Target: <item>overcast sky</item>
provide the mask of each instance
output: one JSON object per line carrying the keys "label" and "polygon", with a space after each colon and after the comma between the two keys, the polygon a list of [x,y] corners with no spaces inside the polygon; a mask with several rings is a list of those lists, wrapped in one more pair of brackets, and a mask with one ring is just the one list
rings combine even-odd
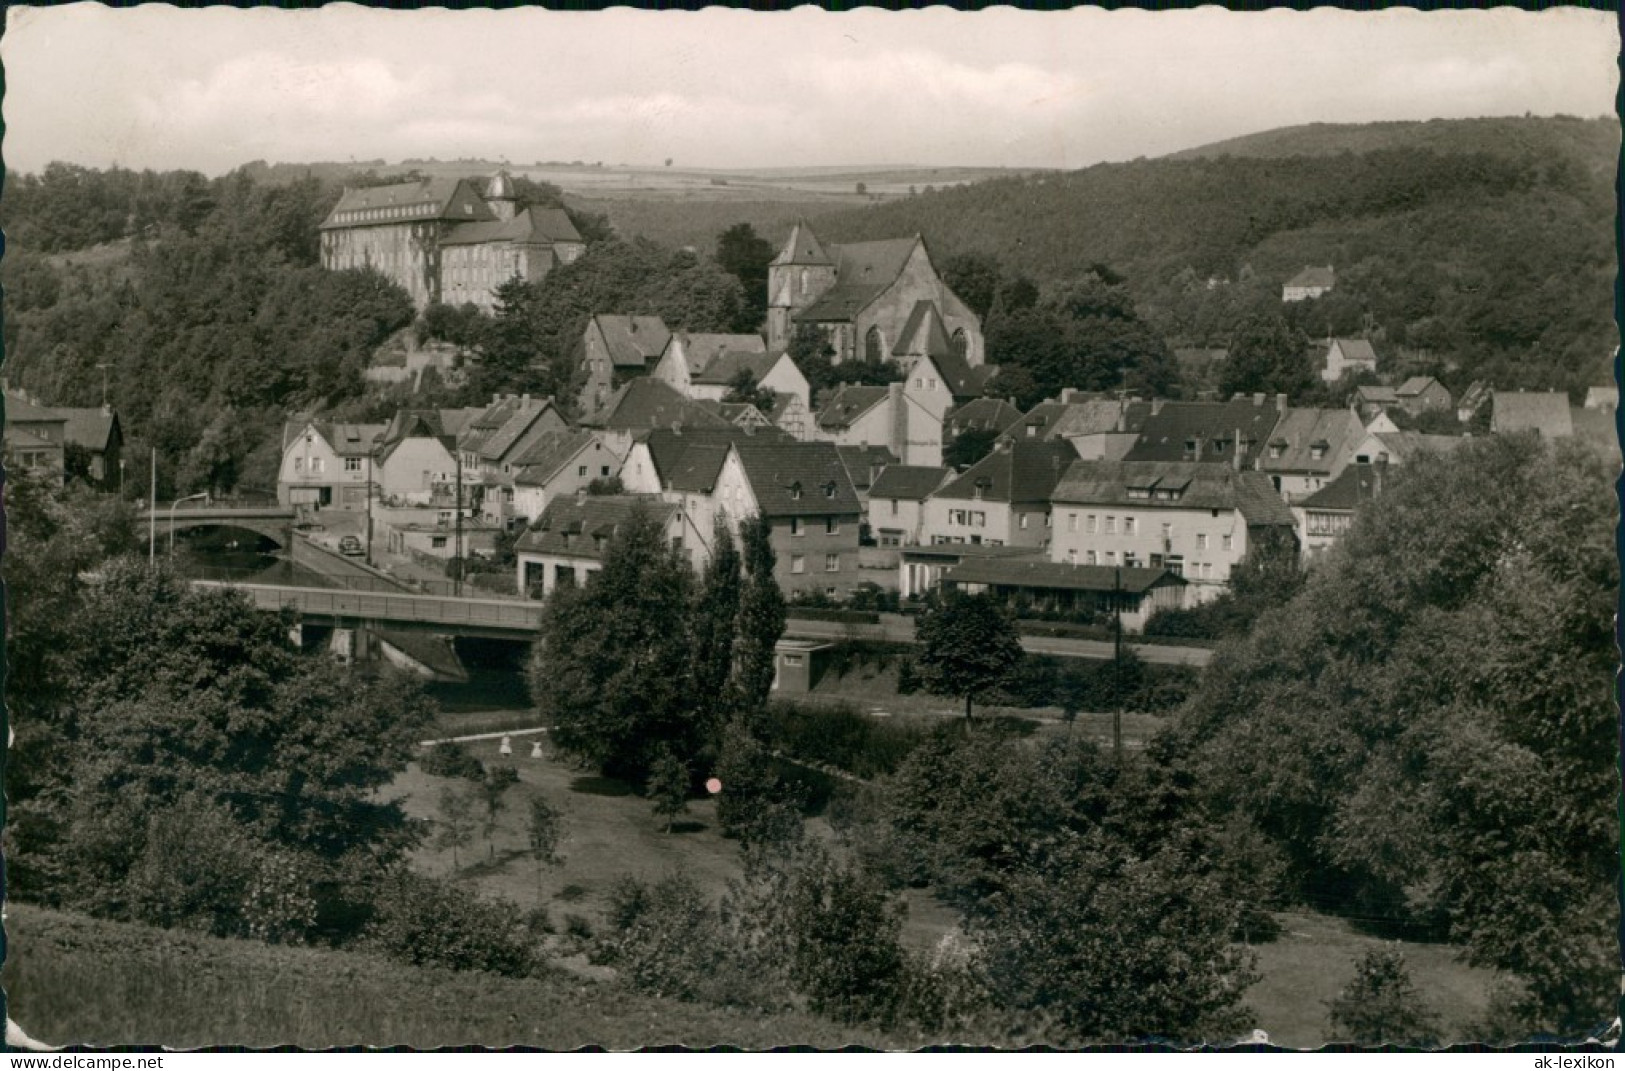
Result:
{"label": "overcast sky", "polygon": [[723,167],[898,163],[1066,167],[1161,154],[1223,138],[1291,124],[1517,114],[1613,114],[1619,40],[1613,14],[1593,11],[1231,13],[1223,10],[1035,13],[1011,10],[761,14],[717,9],[700,12],[381,11],[344,4],[302,11],[75,6],[8,9],[0,53],[6,75],[4,155],[9,168],[34,172],[50,161],[221,172],[244,162],[476,156],[522,164],[544,159]]}

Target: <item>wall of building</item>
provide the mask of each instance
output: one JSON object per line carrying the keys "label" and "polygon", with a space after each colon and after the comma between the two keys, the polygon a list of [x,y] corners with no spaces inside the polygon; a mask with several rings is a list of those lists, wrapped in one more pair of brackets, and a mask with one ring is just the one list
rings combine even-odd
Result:
{"label": "wall of building", "polygon": [[[457,476],[457,460],[437,438],[413,437],[401,441],[382,462],[374,462],[374,476],[384,496],[426,499],[436,485],[455,484]],[[472,481],[477,474],[465,471],[465,481]]]}
{"label": "wall of building", "polygon": [[1055,562],[1108,565],[1117,564],[1172,568],[1187,580],[1187,605],[1217,597],[1228,582],[1232,567],[1248,553],[1248,531],[1243,517],[1236,509],[1204,510],[1157,506],[1153,503],[1097,505],[1056,501],[1053,506],[1050,557]]}
{"label": "wall of building", "polygon": [[983,499],[942,498],[933,496],[924,502],[920,543],[956,543],[1042,547],[1046,533],[1043,527],[1042,513],[1038,513],[1036,524],[1030,516],[1026,530],[1020,527],[1016,514],[1008,503]]}
{"label": "wall of building", "polygon": [[882,546],[905,546],[922,542],[923,502],[916,500],[887,498],[879,499],[871,498],[867,505],[867,517],[872,537]]}
{"label": "wall of building", "polygon": [[284,451],[278,478],[278,502],[283,505],[290,505],[307,496],[294,494],[296,489],[320,494],[326,488],[327,504],[337,508],[363,508],[366,493],[367,461],[361,457],[347,459],[338,455],[323,436],[308,429],[293,440]]}
{"label": "wall of building", "polygon": [[600,440],[594,439],[575,455],[543,484],[533,484],[515,480],[513,514],[534,520],[539,519],[547,504],[562,496],[568,497],[584,491],[593,480],[617,476],[622,468],[622,459]]}
{"label": "wall of building", "polygon": [[372,267],[401,285],[408,293],[419,310],[440,299],[441,257],[438,242],[442,225],[436,220],[326,230],[322,232],[322,264],[330,270]]}

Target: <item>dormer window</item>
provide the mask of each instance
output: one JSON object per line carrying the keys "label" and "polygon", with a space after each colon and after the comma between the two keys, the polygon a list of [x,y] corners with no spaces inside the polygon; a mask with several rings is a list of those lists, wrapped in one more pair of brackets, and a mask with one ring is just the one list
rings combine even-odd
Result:
{"label": "dormer window", "polygon": [[1271,442],[1269,449],[1269,455],[1271,459],[1278,459],[1284,454],[1284,444],[1277,442]]}
{"label": "dormer window", "polygon": [[825,485],[824,491],[825,489],[826,498],[832,499],[836,496],[837,485],[833,480]]}
{"label": "dormer window", "polygon": [[1310,445],[1311,459],[1318,460],[1324,458],[1329,447],[1328,443],[1324,441],[1318,441]]}
{"label": "dormer window", "polygon": [[1184,451],[1186,455],[1193,455],[1196,453],[1198,444],[1196,439],[1187,439],[1184,445]]}
{"label": "dormer window", "polygon": [[802,486],[798,481],[789,485],[788,492],[791,500],[800,500],[802,496]]}

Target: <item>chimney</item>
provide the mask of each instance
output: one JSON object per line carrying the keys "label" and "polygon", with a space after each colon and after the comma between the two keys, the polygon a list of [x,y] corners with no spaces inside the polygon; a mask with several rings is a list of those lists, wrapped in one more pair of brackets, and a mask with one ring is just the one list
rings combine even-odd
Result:
{"label": "chimney", "polygon": [[1262,407],[1265,396],[1263,392],[1253,393],[1252,399],[1255,407]]}
{"label": "chimney", "polygon": [[1277,393],[1275,397],[1276,401],[1276,408],[1279,410],[1286,410],[1288,403],[1288,395],[1285,393]]}
{"label": "chimney", "polygon": [[674,435],[680,436],[682,433],[681,426],[681,422],[677,420],[673,420],[670,424],[670,429]]}
{"label": "chimney", "polygon": [[1157,397],[1151,400],[1152,411],[1151,415],[1155,416],[1160,413],[1165,403],[1165,398]]}
{"label": "chimney", "polygon": [[1060,400],[1063,404],[1068,404],[1072,403],[1077,392],[1074,388],[1067,387],[1061,391]]}
{"label": "chimney", "polygon": [[501,393],[492,394],[491,406],[499,405],[503,401]]}
{"label": "chimney", "polygon": [[522,410],[529,411],[531,400],[530,394],[526,393],[521,395],[520,396],[521,406]]}
{"label": "chimney", "polygon": [[910,461],[908,449],[908,406],[903,397],[904,383],[893,383],[888,385],[888,401],[891,419],[890,444],[893,453],[905,463]]}
{"label": "chimney", "polygon": [[1243,467],[1243,455],[1241,430],[1236,428],[1234,436],[1233,467],[1236,472],[1242,471]]}

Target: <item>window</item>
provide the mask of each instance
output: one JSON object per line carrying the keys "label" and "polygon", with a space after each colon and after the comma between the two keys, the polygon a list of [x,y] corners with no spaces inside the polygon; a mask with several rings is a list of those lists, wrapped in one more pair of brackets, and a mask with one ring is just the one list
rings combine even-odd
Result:
{"label": "window", "polygon": [[1184,561],[1183,556],[1177,555],[1169,555],[1165,560],[1165,568],[1176,575],[1180,576],[1184,576]]}
{"label": "window", "polygon": [[1116,517],[1108,515],[1105,519],[1105,526],[1104,530],[1106,534],[1116,534]]}
{"label": "window", "polygon": [[924,381],[923,377],[916,377],[914,383],[916,389],[924,389]]}
{"label": "window", "polygon": [[970,525],[976,527],[986,527],[986,515],[984,511],[973,511],[970,515]]}
{"label": "window", "polygon": [[890,502],[890,511],[893,516],[896,516],[899,512],[899,500],[893,498]]}
{"label": "window", "polygon": [[793,482],[788,489],[790,500],[800,500],[802,491],[800,482]]}
{"label": "window", "polygon": [[1132,535],[1136,534],[1136,518],[1132,517],[1125,517],[1123,521],[1123,531],[1125,535]]}
{"label": "window", "polygon": [[1130,568],[1137,568],[1139,564],[1138,556],[1132,552],[1125,552],[1123,559],[1124,566]]}
{"label": "window", "polygon": [[793,517],[790,521],[790,535],[798,537],[805,533],[804,532],[801,518],[797,517]]}
{"label": "window", "polygon": [[354,457],[345,458],[345,472],[357,472],[361,471],[361,459]]}
{"label": "window", "polygon": [[324,459],[320,458],[313,458],[311,461],[311,467],[313,472],[320,473],[324,471]]}
{"label": "window", "polygon": [[835,517],[828,517],[826,520],[826,534],[838,534],[840,531],[840,526],[839,519]]}
{"label": "window", "polygon": [[301,457],[296,457],[294,460],[294,471],[301,474],[304,470],[304,463],[305,459]]}
{"label": "window", "polygon": [[1097,532],[1097,519],[1095,515],[1088,515],[1086,519],[1086,533],[1093,534]]}
{"label": "window", "polygon": [[606,477],[610,476],[610,466],[601,466],[601,476]]}
{"label": "window", "polygon": [[840,572],[840,558],[839,554],[827,554],[825,558],[825,571],[831,573]]}
{"label": "window", "polygon": [[431,539],[431,547],[435,549],[444,549],[447,545],[447,537],[443,536],[433,536]]}
{"label": "window", "polygon": [[1098,564],[1098,556],[1096,550],[1087,551],[1086,561],[1088,565],[1094,565]]}
{"label": "window", "polygon": [[1105,561],[1107,565],[1117,565],[1117,551],[1107,551],[1105,554]]}
{"label": "window", "polygon": [[937,379],[933,377],[928,379],[928,387],[932,390],[936,390],[938,385]]}
{"label": "window", "polygon": [[1077,550],[1069,548],[1067,552],[1067,560],[1069,564],[1076,564],[1077,558]]}
{"label": "window", "polygon": [[588,474],[588,466],[582,465],[578,467],[578,478],[586,478]]}
{"label": "window", "polygon": [[1024,530],[1028,528],[1029,524],[1029,515],[1024,513],[1019,515],[1019,528]]}
{"label": "window", "polygon": [[1208,549],[1208,536],[1204,533],[1198,533],[1196,537],[1196,546],[1198,550],[1204,550]]}
{"label": "window", "polygon": [[1224,534],[1222,537],[1222,550],[1231,551],[1234,549],[1234,536],[1231,534]]}
{"label": "window", "polygon": [[793,555],[791,558],[791,572],[794,574],[803,574],[805,571],[805,557],[801,555]]}
{"label": "window", "polygon": [[871,327],[865,335],[865,357],[869,362],[878,363],[884,358],[883,345],[878,327]]}

